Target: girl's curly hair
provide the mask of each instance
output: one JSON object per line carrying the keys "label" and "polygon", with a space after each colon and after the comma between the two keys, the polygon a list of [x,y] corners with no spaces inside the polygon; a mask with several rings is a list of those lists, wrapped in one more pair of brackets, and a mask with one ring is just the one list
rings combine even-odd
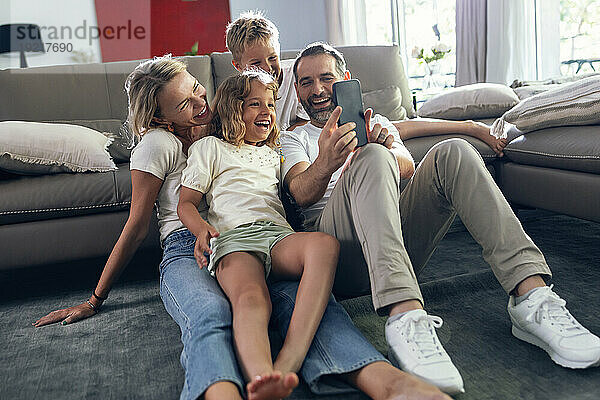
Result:
{"label": "girl's curly hair", "polygon": [[[244,143],[244,139],[246,132],[245,124],[242,119],[243,115],[243,103],[245,98],[250,94],[252,81],[258,81],[267,87],[267,89],[273,92],[274,99],[277,99],[278,84],[270,74],[258,69],[250,69],[242,72],[241,74],[229,77],[218,87],[213,104],[213,117],[208,127],[208,134],[214,136],[239,147]],[[272,148],[277,148],[280,131],[276,123],[273,128],[268,137],[257,145],[267,145]]]}

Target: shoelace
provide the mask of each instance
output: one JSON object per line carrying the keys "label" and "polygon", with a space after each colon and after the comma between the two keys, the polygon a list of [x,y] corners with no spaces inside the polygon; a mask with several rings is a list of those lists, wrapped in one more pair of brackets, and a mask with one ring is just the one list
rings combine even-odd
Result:
{"label": "shoelace", "polygon": [[558,296],[555,292],[552,291],[553,285],[538,289],[528,297],[528,307],[530,310],[526,317],[526,321],[534,321],[540,323],[545,315],[552,324],[558,326],[560,331],[565,330],[567,334],[575,335],[581,333],[584,329],[574,317],[573,317],[565,307],[566,301]]}
{"label": "shoelace", "polygon": [[434,333],[433,328],[437,329],[443,325],[443,321],[439,316],[423,315],[408,315],[404,317],[406,319],[399,330],[405,335],[406,340],[414,342],[417,346],[417,348],[423,358],[431,358],[437,356],[443,356],[441,345],[438,342]]}

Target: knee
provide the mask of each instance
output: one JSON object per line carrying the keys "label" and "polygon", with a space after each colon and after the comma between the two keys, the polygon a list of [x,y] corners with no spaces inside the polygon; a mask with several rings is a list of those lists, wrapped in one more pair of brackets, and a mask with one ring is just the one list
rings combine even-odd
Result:
{"label": "knee", "polygon": [[431,151],[436,161],[460,165],[464,164],[471,165],[475,164],[484,165],[483,160],[475,148],[469,143],[466,140],[458,138],[451,138],[443,141],[434,146]]}
{"label": "knee", "polygon": [[329,234],[321,232],[313,232],[313,239],[314,243],[321,247],[322,249],[330,251],[331,253],[335,253],[335,255],[339,254],[340,246],[339,241],[333,236]]}
{"label": "knee", "polygon": [[369,143],[359,149],[360,150],[356,156],[357,161],[366,163],[379,167],[392,166],[396,167],[396,161],[394,155],[385,147],[379,144],[373,143]]}
{"label": "knee", "polygon": [[271,313],[271,305],[269,293],[265,286],[253,283],[248,283],[241,289],[240,293],[236,294],[235,298],[230,299],[234,312],[245,312],[250,309],[254,312],[258,312]]}

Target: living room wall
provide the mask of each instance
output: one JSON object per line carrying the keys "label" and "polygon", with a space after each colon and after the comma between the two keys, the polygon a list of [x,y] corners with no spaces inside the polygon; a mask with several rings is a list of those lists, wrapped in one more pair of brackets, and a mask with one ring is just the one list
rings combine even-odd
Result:
{"label": "living room wall", "polygon": [[263,12],[265,16],[272,20],[280,30],[281,50],[291,50],[303,48],[307,44],[316,41],[328,40],[328,35],[326,17],[326,13],[324,1],[319,0],[286,1],[276,0],[229,0],[229,6],[232,19],[237,18],[242,12],[250,10],[259,10]]}

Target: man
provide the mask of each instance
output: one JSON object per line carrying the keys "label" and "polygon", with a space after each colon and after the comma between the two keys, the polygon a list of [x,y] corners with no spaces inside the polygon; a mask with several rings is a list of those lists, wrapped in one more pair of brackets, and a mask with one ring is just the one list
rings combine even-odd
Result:
{"label": "man", "polygon": [[[442,325],[442,318],[425,313],[415,273],[420,272],[457,214],[483,250],[483,255],[510,298],[508,309],[515,337],[543,347],[558,364],[574,369],[600,365],[600,339],[578,323],[565,308],[565,302],[546,285],[543,277],[550,277],[551,273],[540,251],[526,234],[474,148],[460,138],[445,141],[431,148],[415,172],[413,160],[393,125],[381,116],[375,124],[371,123],[372,110],[365,113],[370,143],[354,152],[357,143],[352,123],[336,126],[341,111],[331,101],[333,82],[350,78],[342,54],[330,46],[316,42],[304,49],[293,65],[298,98],[310,118],[310,123],[282,135],[283,164],[282,171],[285,185],[301,209],[305,229],[322,231],[336,236],[342,245],[334,292],[349,295],[365,289],[366,284],[370,284],[374,307],[380,315],[389,315],[385,331],[392,361],[403,369],[416,375],[450,393],[463,392],[463,379],[440,343],[434,330]],[[410,179],[407,188],[400,194],[400,179]]]}

